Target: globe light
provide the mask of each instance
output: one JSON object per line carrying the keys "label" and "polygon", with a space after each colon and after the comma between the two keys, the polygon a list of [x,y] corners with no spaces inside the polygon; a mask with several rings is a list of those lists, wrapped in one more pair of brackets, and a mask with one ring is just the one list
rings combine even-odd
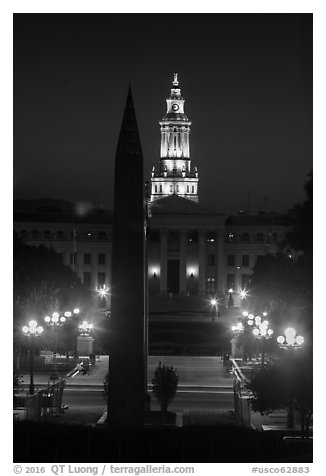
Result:
{"label": "globe light", "polygon": [[43,331],[43,327],[41,326],[37,326],[36,328],[36,332],[39,334],[41,334]]}
{"label": "globe light", "polygon": [[288,340],[289,337],[291,339],[295,337],[296,333],[295,329],[293,328],[286,328],[284,332],[285,336]]}
{"label": "globe light", "polygon": [[29,330],[28,326],[23,326],[22,331],[26,334],[27,334]]}
{"label": "globe light", "polygon": [[60,318],[60,322],[63,323],[66,321],[66,317],[65,316],[61,316]]}
{"label": "globe light", "polygon": [[66,311],[64,314],[64,316],[68,318],[69,317],[71,317],[72,313],[70,311]]}
{"label": "globe light", "polygon": [[277,338],[277,342],[280,344],[284,344],[285,340],[285,337],[283,336],[278,336]]}
{"label": "globe light", "polygon": [[254,321],[250,319],[247,321],[247,322],[249,326],[252,326],[254,323]]}
{"label": "globe light", "polygon": [[79,308],[75,308],[73,311],[74,314],[79,314],[80,311]]}
{"label": "globe light", "polygon": [[243,317],[248,317],[249,315],[247,311],[245,311],[242,313]]}
{"label": "globe light", "polygon": [[296,337],[296,342],[298,345],[302,345],[304,343],[304,339],[303,336],[300,335]]}
{"label": "globe light", "polygon": [[31,320],[29,323],[29,327],[32,329],[36,329],[37,325],[37,322],[35,320]]}
{"label": "globe light", "polygon": [[211,301],[211,305],[214,306],[216,306],[217,302],[217,300],[216,299],[212,299]]}
{"label": "globe light", "polygon": [[262,313],[265,318],[267,316],[267,312],[265,311]]}
{"label": "globe light", "polygon": [[45,318],[44,319],[47,324],[49,324],[51,320],[50,316],[45,316]]}
{"label": "globe light", "polygon": [[255,319],[255,323],[258,327],[261,323],[261,317],[260,316],[256,316]]}
{"label": "globe light", "polygon": [[52,321],[53,323],[57,323],[59,320],[59,314],[56,312],[55,311],[52,315]]}
{"label": "globe light", "polygon": [[258,330],[260,329],[257,328],[253,329],[253,334],[254,336],[258,336],[260,331]]}
{"label": "globe light", "polygon": [[267,333],[270,337],[271,336],[274,334],[274,331],[271,329],[268,329]]}
{"label": "globe light", "polygon": [[296,332],[294,328],[286,328],[284,334],[285,332],[285,336],[286,342],[290,345],[294,345],[296,341]]}

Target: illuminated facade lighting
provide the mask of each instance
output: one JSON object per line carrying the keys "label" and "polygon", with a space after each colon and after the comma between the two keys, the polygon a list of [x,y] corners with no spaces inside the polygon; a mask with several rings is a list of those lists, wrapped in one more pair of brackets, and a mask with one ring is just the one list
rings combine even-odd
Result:
{"label": "illuminated facade lighting", "polygon": [[174,73],[174,78],[169,98],[166,99],[167,107],[166,114],[160,122],[161,138],[160,163],[158,172],[154,166],[151,173],[151,202],[156,200],[173,194],[198,202],[198,182],[199,180],[197,167],[192,168],[190,157],[190,148],[189,143],[191,120],[190,122],[184,112],[184,105],[185,101],[182,97],[179,85],[178,75]]}

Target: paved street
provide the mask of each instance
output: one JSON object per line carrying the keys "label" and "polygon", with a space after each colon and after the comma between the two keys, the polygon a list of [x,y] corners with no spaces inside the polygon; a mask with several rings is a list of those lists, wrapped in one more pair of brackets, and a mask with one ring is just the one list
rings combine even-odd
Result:
{"label": "paved street", "polygon": [[[215,412],[227,412],[233,409],[233,377],[227,374],[220,358],[216,357],[155,356],[149,356],[148,361],[148,381],[150,394],[152,398],[151,405],[152,410],[159,410],[159,405],[151,390],[151,382],[155,368],[160,361],[164,364],[173,365],[179,376],[179,388],[176,396],[168,409],[179,413],[183,412],[188,415],[196,411]],[[88,375],[77,374],[67,378],[64,393],[63,403],[69,407],[66,413],[82,409],[86,412],[91,411],[100,416],[106,409],[106,403],[103,397],[103,381],[108,368],[109,356],[102,356],[96,362],[96,364]],[[47,376],[36,375],[34,380],[37,387],[47,385]],[[27,374],[24,378],[25,385],[29,380]]]}

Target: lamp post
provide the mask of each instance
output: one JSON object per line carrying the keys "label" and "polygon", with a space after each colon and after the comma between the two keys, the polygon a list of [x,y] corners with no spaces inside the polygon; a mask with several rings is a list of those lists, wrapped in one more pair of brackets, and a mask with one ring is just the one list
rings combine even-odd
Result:
{"label": "lamp post", "polygon": [[[292,356],[295,349],[300,349],[304,342],[304,338],[300,335],[296,336],[296,330],[290,327],[285,329],[284,334],[277,337],[277,342],[279,347],[283,349],[288,349],[291,353],[290,355]],[[294,428],[294,418],[293,403],[293,399],[290,399],[289,404],[287,418],[287,428]]]}
{"label": "lamp post", "polygon": [[282,348],[287,349],[285,348],[291,349],[300,348],[304,342],[304,340],[303,336],[299,335],[298,337],[296,334],[296,330],[293,328],[288,328],[284,330],[284,335],[281,335],[277,337],[277,341],[280,348]]}
{"label": "lamp post", "polygon": [[212,298],[210,302],[211,302],[212,319],[214,321],[217,316],[218,313],[217,312],[218,300],[216,298]]}
{"label": "lamp post", "polygon": [[270,328],[268,328],[268,322],[267,320],[261,321],[261,317],[256,315],[255,320],[256,327],[253,329],[253,333],[254,337],[260,340],[262,344],[261,345],[261,354],[262,356],[261,361],[261,365],[263,368],[265,361],[265,343],[267,339],[271,338],[274,333],[274,331]]}
{"label": "lamp post", "polygon": [[228,308],[233,307],[234,307],[234,300],[233,295],[234,291],[233,288],[230,288],[228,291],[229,296],[228,303]]}
{"label": "lamp post", "polygon": [[44,319],[46,323],[49,327],[53,327],[55,332],[55,347],[54,358],[56,361],[57,347],[57,338],[58,328],[62,326],[65,323],[66,319],[65,315],[60,316],[60,314],[56,312],[53,312],[52,317],[48,316],[47,315]]}
{"label": "lamp post", "polygon": [[57,355],[58,333],[58,328],[62,326],[63,326],[66,321],[66,315],[71,315],[70,311],[66,311],[65,315],[60,315],[58,312],[54,312],[51,317],[47,315],[44,319],[48,327],[53,327],[53,328],[55,332],[55,343],[54,360],[55,374],[55,378],[58,378],[57,365]]}
{"label": "lamp post", "polygon": [[31,345],[29,350],[30,352],[30,376],[29,395],[34,395],[34,339],[40,335],[43,331],[43,327],[42,326],[38,326],[37,322],[35,320],[31,320],[28,325],[23,327],[22,330],[26,337],[30,338]]}
{"label": "lamp post", "polygon": [[92,324],[85,320],[85,321],[81,322],[83,323],[79,325],[79,331],[80,335],[84,337],[89,336],[90,336],[91,332],[93,327]]}

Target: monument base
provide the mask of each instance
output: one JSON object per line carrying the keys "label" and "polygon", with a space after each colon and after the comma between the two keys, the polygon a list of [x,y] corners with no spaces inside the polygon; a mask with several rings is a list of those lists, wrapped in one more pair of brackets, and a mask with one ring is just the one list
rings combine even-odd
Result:
{"label": "monument base", "polygon": [[78,355],[87,355],[93,354],[93,345],[94,339],[93,337],[85,336],[78,336],[77,339],[77,351]]}

